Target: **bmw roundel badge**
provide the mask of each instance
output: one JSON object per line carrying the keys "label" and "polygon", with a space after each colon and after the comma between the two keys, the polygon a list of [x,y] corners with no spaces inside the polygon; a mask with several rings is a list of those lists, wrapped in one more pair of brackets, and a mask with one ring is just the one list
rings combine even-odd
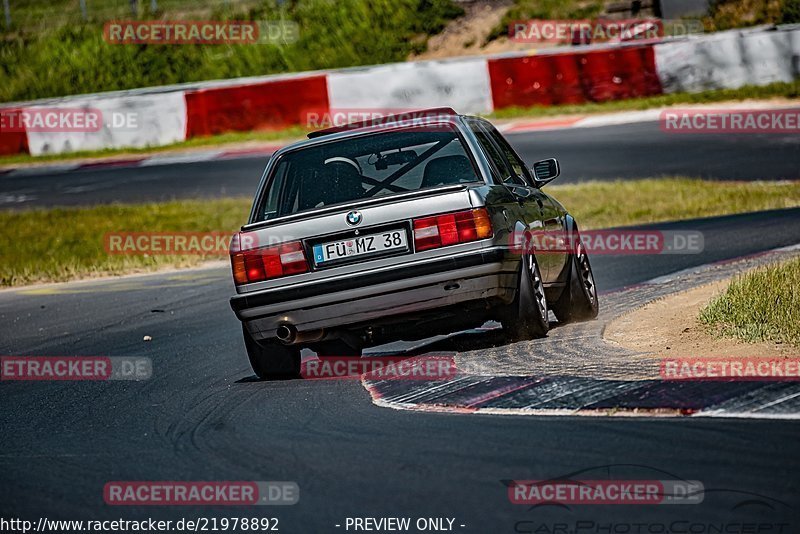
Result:
{"label": "bmw roundel badge", "polygon": [[352,226],[356,226],[361,223],[363,218],[361,213],[356,210],[349,212],[346,217],[346,223]]}

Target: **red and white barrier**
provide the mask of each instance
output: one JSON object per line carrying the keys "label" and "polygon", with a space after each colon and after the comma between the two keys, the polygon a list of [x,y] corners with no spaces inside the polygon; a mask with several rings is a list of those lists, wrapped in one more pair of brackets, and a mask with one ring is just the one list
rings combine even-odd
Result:
{"label": "red and white barrier", "polygon": [[486,113],[493,109],[491,85],[487,62],[484,58],[472,58],[463,60],[413,62],[383,65],[359,69],[351,69],[330,72],[327,76],[330,110],[357,110],[361,111],[378,110],[411,110],[440,107],[451,107],[465,113]]}
{"label": "red and white barrier", "polygon": [[612,100],[660,94],[661,88],[655,66],[652,45],[642,45],[599,49],[585,52],[568,52],[493,59],[488,60],[492,86],[492,96],[495,109],[516,106],[553,105]]}
{"label": "red and white barrier", "polygon": [[[309,124],[309,117],[330,116],[331,112],[407,111],[433,107],[452,107],[462,113],[485,113],[511,106],[552,105],[615,100],[682,91],[697,91],[794,80],[798,73],[796,59],[800,53],[800,29],[790,27],[782,30],[733,31],[656,43],[635,43],[546,50],[541,52],[437,61],[412,62],[300,74],[208,82],[196,85],[69,97],[52,103],[41,101],[0,107],[0,154],[28,153],[36,155],[108,148],[158,146],[229,131],[247,131]],[[100,109],[106,119],[131,114],[139,118],[135,128],[129,123],[118,126],[105,120],[102,128],[91,132],[24,130],[6,128],[1,116],[19,108],[35,109],[43,107]]]}
{"label": "red and white barrier", "polygon": [[277,129],[304,123],[307,113],[323,113],[329,110],[326,75],[314,75],[271,80],[243,85],[218,87],[185,92],[187,115],[186,138],[218,134],[229,131],[249,131],[263,129]]}
{"label": "red and white barrier", "polygon": [[100,114],[99,129],[82,131],[60,131],[56,129],[38,129],[26,132],[29,153],[36,156],[40,155],[114,148],[142,148],[150,146],[162,146],[185,140],[187,118],[186,101],[182,92],[105,98],[75,98],[56,104],[30,106],[25,108],[33,112],[42,109],[48,110],[92,110]]}
{"label": "red and white barrier", "polygon": [[746,85],[765,85],[776,82],[791,82],[800,74],[796,62],[800,52],[800,30],[796,29],[792,31],[732,31],[654,45],[656,67],[665,93],[682,92],[697,92],[711,89],[736,88]]}

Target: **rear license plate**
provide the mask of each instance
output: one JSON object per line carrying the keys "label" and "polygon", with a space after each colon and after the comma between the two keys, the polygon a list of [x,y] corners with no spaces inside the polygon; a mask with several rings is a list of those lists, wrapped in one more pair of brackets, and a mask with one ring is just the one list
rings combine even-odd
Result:
{"label": "rear license plate", "polygon": [[317,244],[313,246],[314,261],[317,266],[341,260],[348,260],[391,252],[408,250],[407,232],[403,229],[398,229],[357,236],[348,239]]}

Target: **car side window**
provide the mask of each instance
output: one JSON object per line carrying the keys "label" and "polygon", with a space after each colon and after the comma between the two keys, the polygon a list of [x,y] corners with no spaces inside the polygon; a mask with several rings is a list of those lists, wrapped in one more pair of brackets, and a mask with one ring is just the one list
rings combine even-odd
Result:
{"label": "car side window", "polygon": [[281,194],[285,186],[286,166],[284,165],[275,174],[272,185],[269,189],[263,208],[262,217],[267,220],[276,217],[280,210],[279,201],[280,203]]}
{"label": "car side window", "polygon": [[533,181],[529,171],[524,163],[507,141],[493,125],[489,124],[482,124],[489,131],[492,138],[500,148],[511,167],[516,175],[529,183],[533,183]]}
{"label": "car side window", "polygon": [[471,130],[476,137],[479,143],[489,160],[492,170],[498,180],[505,181],[508,177],[510,173],[510,169],[497,148],[491,141],[486,131],[482,129],[477,121],[470,121],[469,124]]}
{"label": "car side window", "polygon": [[528,185],[517,173],[509,163],[503,154],[500,147],[492,140],[491,132],[479,121],[470,122],[470,126],[477,139],[498,172],[501,180],[507,184],[524,185]]}

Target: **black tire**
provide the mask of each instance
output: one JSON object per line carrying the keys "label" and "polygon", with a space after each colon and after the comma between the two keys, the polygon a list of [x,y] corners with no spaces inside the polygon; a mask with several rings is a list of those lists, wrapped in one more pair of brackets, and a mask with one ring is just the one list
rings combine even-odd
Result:
{"label": "black tire", "polygon": [[556,316],[560,323],[566,323],[583,320],[594,319],[598,314],[599,306],[596,287],[589,258],[581,242],[576,228],[575,233],[575,251],[569,257],[569,272],[567,284],[559,298],[552,304],[551,308]]}
{"label": "black tire", "polygon": [[507,337],[514,341],[524,340],[544,337],[549,330],[548,311],[541,274],[535,256],[531,254],[522,256],[519,285],[514,300],[507,309],[501,321]]}
{"label": "black tire", "polygon": [[301,367],[301,357],[299,348],[284,345],[276,340],[268,340],[257,342],[253,339],[246,327],[242,324],[245,345],[251,366],[256,375],[263,380],[299,378]]}

